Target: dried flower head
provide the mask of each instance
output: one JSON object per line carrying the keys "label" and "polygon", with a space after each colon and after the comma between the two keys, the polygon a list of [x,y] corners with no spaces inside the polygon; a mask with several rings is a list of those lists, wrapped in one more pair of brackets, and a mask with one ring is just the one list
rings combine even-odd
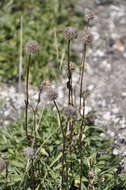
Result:
{"label": "dried flower head", "polygon": [[52,86],[51,81],[47,80],[43,80],[45,81],[42,81],[40,85],[40,89],[41,89],[45,90],[50,88]]}
{"label": "dried flower head", "polygon": [[90,178],[94,178],[95,176],[95,172],[92,170],[91,169],[88,173],[88,177]]}
{"label": "dried flower head", "polygon": [[87,16],[87,20],[89,21],[94,19],[94,14],[92,13],[87,14],[89,15],[85,15]]}
{"label": "dried flower head", "polygon": [[1,157],[0,160],[0,172],[2,172],[5,168],[6,170],[6,164],[5,159],[4,161]]}
{"label": "dried flower head", "polygon": [[77,38],[77,32],[75,28],[71,27],[66,27],[64,32],[64,36],[66,40],[72,40]]}
{"label": "dried flower head", "polygon": [[71,118],[75,119],[77,116],[77,110],[74,106],[70,105],[68,106],[63,108],[63,114],[68,117]]}
{"label": "dried flower head", "polygon": [[51,89],[48,89],[47,93],[47,97],[49,101],[53,101],[57,99],[58,95],[58,94],[54,89],[50,88]]}
{"label": "dried flower head", "polygon": [[28,41],[25,45],[25,53],[29,55],[30,54],[34,54],[38,52],[39,51],[39,47],[38,42],[34,40],[32,40]]}
{"label": "dried flower head", "polygon": [[89,21],[94,19],[94,13],[92,12],[88,9],[86,9],[85,12],[85,18],[88,23]]}
{"label": "dried flower head", "polygon": [[84,91],[83,90],[82,97],[85,99],[87,99],[90,94],[89,90],[88,89]]}
{"label": "dried flower head", "polygon": [[80,40],[87,44],[88,45],[90,45],[92,42],[92,37],[91,33],[87,32],[81,32],[78,37],[79,39]]}
{"label": "dried flower head", "polygon": [[97,119],[96,112],[94,111],[90,111],[86,114],[85,121],[88,126],[94,125],[95,120]]}
{"label": "dried flower head", "polygon": [[33,148],[31,147],[26,147],[25,149],[24,147],[24,151],[23,149],[24,154],[28,159],[32,159],[34,155],[34,153],[35,153]]}

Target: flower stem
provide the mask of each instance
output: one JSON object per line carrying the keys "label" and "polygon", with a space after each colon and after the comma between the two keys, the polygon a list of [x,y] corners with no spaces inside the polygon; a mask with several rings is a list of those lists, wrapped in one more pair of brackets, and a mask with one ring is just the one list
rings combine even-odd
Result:
{"label": "flower stem", "polygon": [[31,55],[30,53],[27,66],[26,75],[26,93],[25,108],[25,126],[26,136],[28,140],[28,112],[29,98],[29,75],[31,60]]}
{"label": "flower stem", "polygon": [[68,105],[72,104],[71,99],[72,101],[72,77],[70,65],[70,39],[68,42],[68,80],[67,87],[69,91],[68,96]]}
{"label": "flower stem", "polygon": [[[85,98],[84,96],[82,100],[83,92],[83,85],[85,70],[86,53],[86,48],[87,50],[86,42],[84,45],[83,55],[82,62],[82,63],[81,79],[79,80],[81,80],[80,87],[80,114],[81,112],[82,107],[83,109],[82,118],[82,122],[80,128],[80,133],[79,137],[80,145],[80,179],[79,190],[83,189],[82,188],[82,178],[83,162],[83,155],[82,144],[82,140],[83,128],[85,124],[85,120],[84,122],[85,118]],[[82,102],[83,99],[83,104]]]}

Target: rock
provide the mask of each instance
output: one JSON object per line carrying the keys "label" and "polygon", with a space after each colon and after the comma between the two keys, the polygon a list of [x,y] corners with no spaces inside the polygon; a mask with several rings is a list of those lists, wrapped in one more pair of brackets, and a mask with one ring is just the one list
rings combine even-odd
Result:
{"label": "rock", "polygon": [[110,4],[114,1],[112,0],[95,0],[97,6],[98,5],[105,5]]}
{"label": "rock", "polygon": [[117,149],[114,149],[113,152],[114,155],[118,155],[119,153]]}

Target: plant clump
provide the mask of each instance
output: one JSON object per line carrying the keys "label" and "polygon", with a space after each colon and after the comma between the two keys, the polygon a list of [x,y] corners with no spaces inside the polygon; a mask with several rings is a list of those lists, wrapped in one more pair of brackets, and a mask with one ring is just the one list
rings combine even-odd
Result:
{"label": "plant clump", "polygon": [[[30,56],[26,65],[26,91],[25,110],[24,117],[15,124],[5,129],[1,130],[0,137],[0,143],[1,147],[4,147],[2,153],[9,160],[10,164],[9,171],[7,170],[6,163],[1,157],[0,162],[0,169],[1,173],[6,167],[6,177],[3,172],[0,176],[0,188],[10,190],[54,190],[72,190],[76,189],[81,190],[108,190],[117,189],[119,184],[121,184],[120,179],[117,173],[117,166],[119,162],[119,158],[113,155],[110,140],[101,136],[104,130],[99,127],[94,125],[94,121],[93,112],[85,113],[86,107],[86,100],[89,94],[89,91],[85,89],[86,85],[85,77],[86,73],[85,67],[87,55],[87,47],[92,41],[92,37],[87,26],[86,30],[79,37],[83,44],[83,50],[82,57],[80,61],[81,65],[80,68],[80,76],[77,82],[80,91],[79,95],[76,96],[73,80],[73,72],[75,68],[75,65],[72,59],[71,48],[71,41],[77,38],[77,30],[72,27],[66,27],[64,33],[67,46],[67,50],[66,87],[68,93],[64,93],[63,99],[67,101],[61,102],[57,101],[58,96],[57,87],[53,88],[52,82],[45,80],[39,85],[39,90],[36,104],[32,104],[32,101],[29,101],[31,97],[29,90],[29,77],[32,70],[32,64],[36,57],[31,56],[39,51],[39,46],[37,42],[33,40],[28,41],[25,45],[25,54]],[[46,100],[51,101],[49,107],[44,104],[40,106],[43,90]],[[126,189],[125,182],[121,189]],[[51,109],[53,105],[57,109]],[[64,102],[68,103],[64,106]]]}

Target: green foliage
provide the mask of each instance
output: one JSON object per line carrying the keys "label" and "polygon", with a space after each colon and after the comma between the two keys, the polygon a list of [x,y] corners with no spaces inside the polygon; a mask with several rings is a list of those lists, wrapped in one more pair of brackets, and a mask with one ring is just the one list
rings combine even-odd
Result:
{"label": "green foliage", "polygon": [[[59,189],[61,182],[61,160],[62,138],[59,123],[56,112],[46,109],[39,113],[39,123],[37,135],[37,139],[36,152],[35,156],[33,160],[27,159],[24,155],[23,149],[29,145],[25,136],[25,132],[23,123],[21,120],[14,124],[6,128],[1,128],[0,139],[0,147],[1,156],[8,161],[8,175],[6,179],[5,171],[1,173],[0,178],[0,186],[2,190],[25,190],[29,190],[33,188],[33,181],[35,184],[35,190],[48,190]],[[95,190],[122,190],[126,188],[126,184],[125,182],[126,176],[117,173],[117,168],[119,164],[120,159],[118,156],[114,156],[111,149],[112,145],[110,139],[101,137],[100,135],[103,131],[103,129],[96,126],[86,126],[84,129],[85,138],[83,146],[83,150],[80,150],[78,142],[79,141],[77,132],[79,126],[77,120],[74,124],[76,132],[74,136],[74,149],[67,159],[72,163],[73,171],[72,175],[69,171],[69,176],[71,180],[71,184],[69,184],[72,189],[77,188],[79,183],[79,161],[80,163],[79,155],[81,151],[84,151],[83,166],[83,189],[87,190],[89,164],[89,160],[92,160],[93,164],[93,169],[95,172],[94,182]],[[29,127],[33,125],[29,117]],[[32,181],[32,173],[34,169],[34,178]]]}
{"label": "green foliage", "polygon": [[[73,0],[68,2],[67,0],[60,1],[58,0],[24,0],[16,1],[18,0],[6,1],[0,1],[0,9],[1,7],[0,14],[0,47],[1,51],[0,58],[0,72],[1,80],[7,81],[11,80],[15,81],[18,77],[19,63],[20,39],[20,22],[21,16],[23,19],[23,45],[29,40],[36,40],[40,45],[40,49],[39,56],[34,57],[33,63],[31,69],[30,82],[37,85],[44,79],[53,79],[57,77],[59,66],[60,61],[65,51],[63,33],[64,27],[68,25],[72,25],[76,27],[80,26],[83,22],[82,15],[78,14],[74,7]],[[23,67],[26,62],[26,58],[23,52]],[[50,66],[47,64],[50,62],[55,63]]]}

